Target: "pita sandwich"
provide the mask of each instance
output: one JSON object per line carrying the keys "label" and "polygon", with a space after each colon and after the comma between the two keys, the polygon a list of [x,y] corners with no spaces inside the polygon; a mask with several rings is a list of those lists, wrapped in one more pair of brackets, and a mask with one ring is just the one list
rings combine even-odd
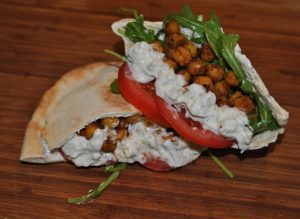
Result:
{"label": "pita sandwich", "polygon": [[[143,116],[132,106],[125,101],[121,95],[115,94],[110,91],[110,83],[117,78],[118,70],[120,63],[95,63],[71,71],[62,76],[43,96],[28,125],[25,134],[20,160],[33,163],[45,163],[70,161],[77,166],[97,166],[120,162],[125,162],[129,163],[138,162],[151,169],[163,171],[185,165],[199,157],[200,152],[190,148],[187,142],[179,138],[162,127],[153,123]],[[153,161],[162,164],[158,168],[153,167]],[[92,129],[92,135],[87,133]]]}
{"label": "pita sandwich", "polygon": [[[275,142],[279,134],[282,134],[284,131],[284,127],[287,123],[289,117],[289,113],[279,105],[271,95],[263,82],[261,78],[255,69],[252,65],[250,60],[242,53],[239,45],[237,45],[234,50],[235,55],[240,63],[248,78],[253,84],[264,101],[268,106],[272,112],[272,114],[279,126],[279,128],[275,130],[269,130],[253,135],[247,149],[251,150],[258,149],[268,146],[270,143]],[[122,38],[124,42],[126,56],[129,52],[129,50],[136,44],[128,38],[120,30],[124,31],[124,27],[130,22],[136,21],[133,19],[122,19],[112,24],[112,28],[113,32]],[[162,30],[163,26],[163,22],[158,22],[144,21],[144,26],[148,29],[150,29],[157,33]],[[231,147],[236,148],[240,148],[236,143]],[[243,151],[245,150],[241,149]]]}

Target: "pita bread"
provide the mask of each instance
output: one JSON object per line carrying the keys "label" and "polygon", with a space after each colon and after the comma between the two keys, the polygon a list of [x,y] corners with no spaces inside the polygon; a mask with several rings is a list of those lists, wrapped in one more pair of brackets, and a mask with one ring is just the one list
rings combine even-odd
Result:
{"label": "pita bread", "polygon": [[101,118],[113,116],[130,116],[138,112],[135,108],[130,105],[119,95],[113,94],[110,90],[110,83],[117,78],[118,69],[120,64],[112,62],[110,63],[97,63],[88,65],[74,70],[67,73],[58,80],[55,85],[44,94],[27,127],[23,144],[20,160],[29,162],[40,163],[45,163],[63,161],[64,159],[57,150],[60,147],[67,141],[75,135],[75,133],[93,121]]}
{"label": "pita bread", "polygon": [[[249,78],[254,84],[264,100],[269,106],[275,119],[282,128],[274,131],[266,131],[262,133],[255,135],[252,139],[249,150],[257,149],[268,146],[271,143],[276,141],[278,135],[284,132],[283,126],[286,125],[289,117],[289,113],[280,106],[270,94],[262,80],[252,65],[249,59],[241,52],[241,49],[238,44],[235,49],[235,54],[237,58],[240,62],[244,70]],[[127,38],[122,35],[118,30],[124,27],[129,22],[135,21],[132,19],[122,19],[112,24],[112,29],[114,33],[118,35],[123,39],[125,46],[125,53],[127,54],[129,49],[134,43]],[[159,31],[162,28],[163,22],[155,22],[145,21],[144,24],[148,29],[153,29],[155,33]],[[238,148],[238,146],[234,144],[233,148]]]}

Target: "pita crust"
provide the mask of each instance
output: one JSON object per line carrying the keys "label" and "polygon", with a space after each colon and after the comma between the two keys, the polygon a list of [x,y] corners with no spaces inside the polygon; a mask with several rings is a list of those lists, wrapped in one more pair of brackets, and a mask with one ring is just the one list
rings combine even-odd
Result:
{"label": "pita crust", "polygon": [[44,94],[27,127],[23,144],[20,160],[30,162],[42,163],[64,161],[63,157],[56,150],[61,146],[78,131],[91,122],[103,117],[114,116],[129,116],[138,112],[135,108],[130,105],[119,95],[113,94],[110,90],[110,83],[116,78],[119,66],[118,63],[97,63],[88,65],[74,70],[64,75]]}
{"label": "pita crust", "polygon": [[[274,117],[280,126],[286,125],[289,117],[289,113],[280,106],[270,94],[262,80],[252,65],[249,59],[245,55],[241,53],[241,49],[238,44],[235,49],[235,54],[237,58],[240,62],[242,67],[251,81],[252,81],[263,98],[264,100],[269,106],[271,110]],[[250,150],[258,149],[267,146],[271,143],[276,141],[278,135],[284,133],[284,127],[274,131],[267,131],[254,136],[250,144]],[[127,55],[128,49],[134,44],[130,40],[118,32],[118,29],[123,28],[129,22],[135,21],[133,19],[122,19],[112,24],[112,29],[114,33],[118,35],[123,39],[125,46],[125,51]],[[144,23],[147,28],[152,28],[156,33],[162,28],[163,22],[155,22],[145,21]],[[234,144],[233,148],[238,148],[238,146]]]}

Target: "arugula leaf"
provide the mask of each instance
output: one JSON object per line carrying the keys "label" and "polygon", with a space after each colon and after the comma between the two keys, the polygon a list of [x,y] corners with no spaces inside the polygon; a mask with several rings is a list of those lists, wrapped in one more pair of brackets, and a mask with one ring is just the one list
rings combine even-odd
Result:
{"label": "arugula leaf", "polygon": [[273,130],[278,128],[278,125],[275,120],[270,109],[265,101],[261,97],[255,86],[253,84],[248,78],[239,61],[236,57],[234,51],[235,46],[236,46],[239,39],[239,35],[227,35],[223,34],[221,37],[221,51],[222,55],[227,62],[233,70],[237,78],[240,82],[240,87],[242,91],[252,97],[256,102],[257,106],[257,110],[259,117],[259,121],[250,120],[250,125],[253,129],[254,133],[258,133],[264,131],[268,129]]}
{"label": "arugula leaf", "polygon": [[275,120],[270,109],[263,99],[260,97],[259,93],[256,88],[253,84],[248,78],[239,61],[235,56],[234,49],[237,44],[239,39],[239,35],[235,34],[231,34],[227,35],[222,31],[221,27],[220,22],[216,15],[212,11],[210,20],[204,23],[205,34],[208,42],[218,58],[219,63],[222,67],[226,67],[224,61],[226,61],[233,70],[236,76],[240,83],[240,87],[242,91],[252,97],[256,102],[257,106],[257,110],[259,117],[259,121],[255,121],[250,119],[250,125],[255,133],[261,132],[267,129],[273,130],[278,128],[278,125]]}
{"label": "arugula leaf", "polygon": [[230,179],[233,179],[234,178],[234,174],[230,171],[230,169],[226,167],[224,163],[217,157],[208,149],[207,148],[206,152],[209,156],[220,168]]}
{"label": "arugula leaf", "polygon": [[204,23],[204,27],[205,33],[206,38],[213,51],[218,58],[218,61],[220,65],[224,68],[225,66],[221,51],[221,46],[220,37],[225,34],[222,31],[219,20],[218,19],[214,12],[211,12],[210,15],[211,16],[210,20]]}
{"label": "arugula leaf", "polygon": [[124,163],[120,163],[113,166],[110,166],[110,168],[107,168],[106,172],[110,172],[112,173],[105,181],[100,184],[95,188],[89,191],[87,195],[83,195],[79,197],[73,198],[68,198],[68,202],[72,204],[78,204],[76,205],[83,204],[84,204],[94,198],[101,196],[101,195],[104,191],[114,180],[118,178],[122,171],[126,168],[126,164]]}
{"label": "arugula leaf", "polygon": [[121,92],[119,88],[118,81],[118,79],[114,79],[110,85],[110,90],[111,92],[116,94],[120,94]]}
{"label": "arugula leaf", "polygon": [[182,27],[188,28],[195,32],[199,34],[200,37],[190,39],[194,42],[195,39],[199,39],[204,38],[204,24],[200,17],[198,20],[193,14],[191,8],[187,5],[185,5],[180,13],[176,14],[177,13],[171,13],[165,17],[164,22],[165,25],[169,20],[174,20]]}
{"label": "arugula leaf", "polygon": [[128,13],[133,14],[134,18],[135,16],[135,21],[127,23],[127,24],[124,28],[124,35],[132,41],[134,42],[138,42],[145,41],[148,43],[150,43],[154,41],[155,39],[155,35],[154,30],[150,29],[147,29],[144,25],[144,15],[140,14],[138,14],[136,10],[132,9],[125,8],[121,8],[117,11],[120,13]]}

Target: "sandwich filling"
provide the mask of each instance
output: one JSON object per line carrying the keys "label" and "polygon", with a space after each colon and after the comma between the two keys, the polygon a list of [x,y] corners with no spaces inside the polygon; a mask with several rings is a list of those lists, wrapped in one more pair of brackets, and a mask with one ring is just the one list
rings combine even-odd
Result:
{"label": "sandwich filling", "polygon": [[98,166],[119,162],[132,163],[137,162],[144,164],[154,159],[165,163],[171,168],[175,168],[183,166],[191,162],[200,156],[200,152],[190,148],[187,142],[168,131],[164,128],[149,121],[146,117],[137,114],[129,117],[112,117],[100,119],[88,125],[82,129],[73,137],[63,145],[61,149],[67,159],[72,161],[77,167]]}
{"label": "sandwich filling", "polygon": [[187,85],[187,82],[182,74],[175,74],[174,70],[166,63],[164,61],[165,55],[162,53],[154,50],[151,44],[147,44],[146,42],[138,42],[129,49],[128,56],[131,61],[129,65],[132,72],[132,77],[140,83],[147,83],[155,79],[154,86],[155,84],[156,94],[166,101],[168,103],[179,107],[183,106],[186,110],[186,117],[190,118],[201,123],[204,129],[208,129],[216,134],[219,134],[229,138],[233,138],[237,140],[240,149],[245,150],[247,149],[252,137],[252,133],[248,126],[248,119],[245,112],[242,111],[237,108],[231,107],[225,104],[218,106],[216,102],[217,101],[216,94],[211,91],[207,91],[203,84],[195,83]]}

